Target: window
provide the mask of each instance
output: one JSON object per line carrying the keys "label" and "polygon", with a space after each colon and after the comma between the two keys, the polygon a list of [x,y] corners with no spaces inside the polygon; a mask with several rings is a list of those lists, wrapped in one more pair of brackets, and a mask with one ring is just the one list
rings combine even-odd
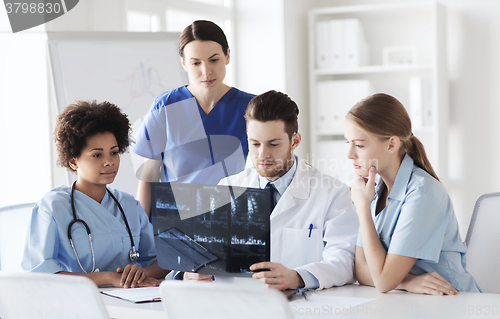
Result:
{"label": "window", "polygon": [[159,19],[158,15],[134,11],[128,11],[127,14],[127,31],[135,31],[146,32],[150,31],[155,32],[160,31],[160,26]]}
{"label": "window", "polygon": [[208,20],[212,21],[218,25],[226,32],[224,25],[225,19],[218,19],[214,17],[211,18],[202,13],[182,10],[172,9],[168,9],[166,12],[166,31],[175,32],[182,32],[183,29],[194,21],[197,20]]}
{"label": "window", "polygon": [[193,0],[191,1],[203,3],[210,4],[218,6],[224,6],[229,7],[230,5],[230,1],[224,0]]}
{"label": "window", "polygon": [[17,34],[0,34],[0,42],[2,49],[0,53],[0,113],[0,134],[2,138],[2,155],[0,159],[0,169],[2,173],[0,188],[0,207],[22,203],[38,201],[51,187],[51,153],[52,135],[50,131],[48,112],[48,106],[46,40],[46,35],[41,32],[26,32]]}

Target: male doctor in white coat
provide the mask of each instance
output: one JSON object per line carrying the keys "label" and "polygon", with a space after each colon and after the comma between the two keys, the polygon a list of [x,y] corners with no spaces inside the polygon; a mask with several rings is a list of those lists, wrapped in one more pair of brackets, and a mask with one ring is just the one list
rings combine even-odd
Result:
{"label": "male doctor in white coat", "polygon": [[294,151],[301,142],[301,136],[298,132],[298,106],[285,94],[273,90],[252,98],[245,113],[250,156],[253,166],[238,174],[224,179],[219,184],[226,185],[260,188],[273,187],[275,206],[271,214],[271,262],[263,262],[252,265],[249,270],[257,271],[252,276],[267,285],[280,290],[293,288],[320,289],[343,285],[353,281],[353,270],[355,246],[359,224],[348,187],[335,178],[325,175],[294,155]]}
{"label": "male doctor in white coat", "polygon": [[[257,271],[252,276],[270,287],[282,290],[294,288],[320,289],[343,285],[353,281],[354,253],[359,224],[348,187],[335,178],[325,175],[294,155],[293,152],[301,142],[301,136],[298,132],[298,106],[285,94],[273,90],[252,98],[245,113],[249,146],[249,154],[253,165],[240,173],[224,179],[218,184],[257,188],[273,188],[271,192],[275,206],[270,216],[271,226],[271,262],[263,262],[252,265],[249,270]],[[184,273],[182,279],[187,280],[198,280],[213,281],[212,275],[194,273]]]}

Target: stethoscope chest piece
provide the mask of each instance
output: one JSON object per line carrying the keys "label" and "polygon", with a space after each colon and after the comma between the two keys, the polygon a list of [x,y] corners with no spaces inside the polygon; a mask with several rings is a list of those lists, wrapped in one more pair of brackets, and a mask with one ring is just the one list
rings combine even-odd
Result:
{"label": "stethoscope chest piece", "polygon": [[[95,269],[95,259],[93,246],[91,233],[90,229],[85,221],[76,217],[76,212],[74,202],[74,193],[76,181],[72,184],[71,199],[71,205],[73,217],[73,221],[69,223],[68,232],[68,237],[75,254],[77,261],[84,273],[87,273],[81,264],[80,260],[77,253],[72,239],[71,232],[72,226],[76,223],[81,223],[85,228],[89,238],[90,245],[92,257],[92,262],[93,266],[91,272],[99,272],[99,269]],[[107,191],[117,205],[122,215],[130,238],[131,244],[131,248],[129,252],[129,258],[132,263],[135,263],[139,258],[139,252],[135,248],[133,237],[126,217],[122,207],[116,198],[108,188]]]}
{"label": "stethoscope chest piece", "polygon": [[132,262],[136,262],[139,258],[139,255],[140,257],[138,250],[137,252],[134,246],[132,246],[132,248],[129,252],[129,258]]}

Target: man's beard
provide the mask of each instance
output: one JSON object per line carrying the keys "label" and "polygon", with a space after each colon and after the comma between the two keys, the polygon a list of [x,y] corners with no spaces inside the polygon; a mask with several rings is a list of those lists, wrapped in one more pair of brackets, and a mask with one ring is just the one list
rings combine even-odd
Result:
{"label": "man's beard", "polygon": [[[277,179],[282,176],[293,166],[294,162],[294,158],[291,149],[291,145],[287,153],[289,154],[288,158],[284,160],[282,159],[278,159],[273,161],[273,165],[270,169],[266,169],[262,167],[256,163],[253,164],[260,176],[265,177],[269,179]],[[267,161],[259,161],[265,163]]]}

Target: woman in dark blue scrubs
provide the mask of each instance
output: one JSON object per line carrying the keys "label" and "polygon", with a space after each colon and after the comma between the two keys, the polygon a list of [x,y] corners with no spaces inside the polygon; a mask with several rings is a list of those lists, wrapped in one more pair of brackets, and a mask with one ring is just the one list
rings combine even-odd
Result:
{"label": "woman in dark blue scrubs", "polygon": [[179,42],[179,51],[182,65],[189,77],[190,84],[158,95],[152,105],[135,137],[136,144],[131,147],[135,153],[149,160],[143,166],[142,171],[138,173],[139,181],[138,198],[145,211],[151,214],[150,183],[154,181],[217,184],[222,178],[238,173],[244,169],[248,148],[244,115],[248,103],[254,96],[222,83],[226,74],[226,66],[230,60],[230,52],[224,32],[213,22],[200,20],[194,22],[183,30]]}

